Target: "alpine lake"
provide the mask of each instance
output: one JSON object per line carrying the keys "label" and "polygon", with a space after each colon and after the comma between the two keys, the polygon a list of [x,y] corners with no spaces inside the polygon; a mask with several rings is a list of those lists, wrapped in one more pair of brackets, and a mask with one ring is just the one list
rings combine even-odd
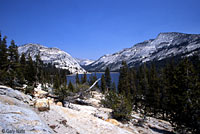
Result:
{"label": "alpine lake", "polygon": [[[110,72],[111,80],[113,82],[115,82],[116,86],[117,87],[118,87],[119,73],[120,72]],[[87,81],[89,81],[91,77],[92,76],[96,75],[97,79],[101,78],[102,75],[106,73],[103,72],[93,72],[85,74],[88,76],[87,77]],[[69,85],[70,80],[72,83],[73,84],[77,83],[76,82],[76,74],[71,74],[73,75],[67,75],[67,82]],[[78,74],[80,81],[81,79],[84,75],[84,74]],[[97,83],[100,85],[101,84],[101,80]]]}

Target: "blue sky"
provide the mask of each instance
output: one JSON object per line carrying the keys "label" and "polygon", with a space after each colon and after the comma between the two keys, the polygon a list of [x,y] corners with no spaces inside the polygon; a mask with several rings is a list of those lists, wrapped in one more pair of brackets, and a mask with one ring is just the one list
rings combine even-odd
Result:
{"label": "blue sky", "polygon": [[0,30],[2,34],[8,36],[8,41],[14,39],[17,45],[20,45],[28,43],[38,43],[50,47],[57,47],[69,53],[74,57],[80,58],[97,59],[105,54],[110,54],[118,51],[124,48],[128,48],[132,46],[136,43],[156,37],[161,32],[178,32],[200,34],[200,0],[123,0],[0,0]]}

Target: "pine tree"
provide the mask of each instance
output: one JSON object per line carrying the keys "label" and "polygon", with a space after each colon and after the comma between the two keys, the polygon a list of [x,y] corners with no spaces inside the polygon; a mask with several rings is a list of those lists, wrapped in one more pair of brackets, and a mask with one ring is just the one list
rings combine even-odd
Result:
{"label": "pine tree", "polygon": [[117,93],[115,91],[112,90],[108,91],[109,92],[105,95],[105,99],[102,99],[101,102],[102,105],[107,108],[111,108],[111,109],[115,107],[116,103],[117,102],[119,98]]}
{"label": "pine tree", "polygon": [[77,72],[76,77],[76,84],[80,84],[79,75]]}
{"label": "pine tree", "polygon": [[63,103],[61,104],[64,104],[65,97],[69,94],[68,91],[68,89],[64,87],[60,88],[54,90],[54,94],[58,96],[58,100]]}
{"label": "pine tree", "polygon": [[[89,84],[90,86],[94,84],[94,83],[97,79],[96,72],[95,74],[91,74],[89,80]],[[98,84],[94,85],[97,87],[98,87]]]}
{"label": "pine tree", "polygon": [[116,91],[116,86],[115,82],[113,82],[111,87],[112,91],[116,92],[117,90]]}
{"label": "pine tree", "polygon": [[130,103],[125,96],[118,94],[114,91],[113,90],[109,90],[105,97],[105,99],[101,101],[101,105],[102,103],[104,107],[111,108],[113,110],[111,114],[113,118],[114,118],[121,121],[126,121],[131,119],[131,118],[130,114],[131,116],[132,107]]}
{"label": "pine tree", "polygon": [[82,84],[86,83],[87,81],[87,74],[85,72],[83,76],[81,79]]}
{"label": "pine tree", "polygon": [[26,61],[25,54],[23,52],[20,58],[20,70],[23,76],[22,75],[23,78],[21,79],[25,79],[25,73],[26,69],[25,71],[26,65]]}
{"label": "pine tree", "polygon": [[105,74],[106,87],[109,89],[111,88],[111,80],[110,71],[109,67],[106,67]]}
{"label": "pine tree", "polygon": [[0,81],[4,83],[5,82],[7,81],[6,78],[8,76],[7,73],[7,69],[9,64],[8,61],[8,59],[7,46],[6,41],[7,37],[5,36],[1,42],[0,47]]}
{"label": "pine tree", "polygon": [[14,40],[12,40],[8,50],[9,62],[8,68],[7,69],[8,75],[7,79],[8,77],[8,85],[10,85],[12,87],[20,81],[18,80],[22,78],[19,78],[23,75],[22,74],[19,69],[20,69],[19,66],[20,66],[19,63],[19,57],[17,44],[16,46]]}
{"label": "pine tree", "polygon": [[118,120],[123,121],[127,121],[131,120],[131,118],[132,106],[130,102],[124,95],[118,94],[116,100],[115,98],[115,103],[112,107],[113,111],[112,112],[112,117]]}
{"label": "pine tree", "polygon": [[154,64],[152,64],[149,72],[149,76],[148,81],[149,85],[149,89],[146,95],[146,102],[147,100],[149,110],[154,113],[154,117],[156,115],[160,107],[160,86],[158,80],[159,80],[157,74],[156,69]]}
{"label": "pine tree", "polygon": [[[192,122],[188,122],[188,120],[191,120],[191,115],[193,115],[191,112],[193,108],[196,109],[193,107],[193,103],[192,101],[195,96],[191,96],[192,92],[196,91],[196,83],[197,77],[196,77],[194,69],[191,63],[192,62],[189,62],[188,58],[185,58],[177,67],[177,71],[176,69],[177,77],[176,86],[179,87],[175,90],[177,91],[173,91],[176,102],[174,105],[175,107],[176,105],[176,109],[172,109],[175,114],[175,116],[172,115],[173,121],[175,121],[179,129],[187,129],[187,127],[192,127],[190,126],[194,125],[199,122],[195,122],[194,124]],[[186,126],[186,127],[182,128],[183,125]]]}
{"label": "pine tree", "polygon": [[67,77],[66,79],[67,72],[65,70],[61,69],[55,69],[59,71],[56,73],[58,73],[60,77],[60,84],[62,87],[66,87],[67,85]]}
{"label": "pine tree", "polygon": [[32,61],[32,57],[30,55],[29,53],[27,62],[26,67],[26,71],[25,78],[28,82],[29,85],[35,86],[36,78],[36,67],[34,66],[34,62]]}
{"label": "pine tree", "polygon": [[148,75],[148,70],[145,63],[144,65],[143,63],[142,67],[141,65],[137,74],[137,80],[138,78],[137,85],[137,106],[139,109],[143,109],[146,115],[146,112],[148,112],[148,109],[146,109],[150,107],[148,107],[148,103],[146,99],[147,95],[149,91]]}
{"label": "pine tree", "polygon": [[136,82],[136,73],[134,69],[130,69],[128,74],[129,84],[130,88],[129,86],[130,92],[130,98],[132,103],[136,105],[137,101],[137,97]]}
{"label": "pine tree", "polygon": [[0,70],[2,70],[6,68],[7,68],[8,62],[8,55],[7,50],[7,46],[6,42],[7,44],[6,39],[7,39],[6,35],[3,39],[3,40],[0,45]]}
{"label": "pine tree", "polygon": [[92,73],[89,77],[89,85],[91,86],[94,82],[93,76]]}
{"label": "pine tree", "polygon": [[74,92],[74,87],[72,83],[71,82],[70,80],[68,87],[69,90],[73,92]]}
{"label": "pine tree", "polygon": [[125,61],[122,62],[122,67],[120,69],[120,73],[118,86],[118,90],[120,94],[125,94],[125,96],[129,96],[130,94],[130,89],[128,77],[128,67]]}
{"label": "pine tree", "polygon": [[61,86],[60,82],[60,78],[58,74],[57,73],[54,77],[54,82],[53,87],[56,89],[60,89]]}
{"label": "pine tree", "polygon": [[164,71],[162,81],[163,79],[163,84],[164,84],[162,92],[163,92],[164,90],[165,94],[162,93],[162,99],[161,108],[165,110],[168,116],[167,116],[173,126],[175,126],[176,130],[182,133],[184,133],[180,131],[186,131],[186,132],[190,131],[193,133],[199,133],[200,119],[196,116],[200,114],[197,109],[199,109],[200,107],[198,103],[197,105],[200,95],[199,91],[198,76],[191,62],[187,59],[187,58],[183,60],[176,66],[172,63],[168,64]]}
{"label": "pine tree", "polygon": [[160,111],[163,119],[166,120],[167,118],[168,113],[167,110],[168,99],[167,92],[168,94],[166,84],[165,71],[163,67],[160,71],[160,79],[159,77],[160,89],[161,89],[160,92]]}
{"label": "pine tree", "polygon": [[[94,82],[97,81],[97,76],[95,71],[95,74],[93,76],[93,80]],[[95,86],[98,88],[99,88],[98,82]]]}
{"label": "pine tree", "polygon": [[43,63],[41,59],[40,54],[39,54],[35,56],[36,62],[35,60],[36,72],[36,82],[41,82],[42,77],[41,79],[42,76],[42,73]]}
{"label": "pine tree", "polygon": [[105,76],[103,74],[101,77],[101,89],[104,94],[106,91],[106,85]]}
{"label": "pine tree", "polygon": [[11,44],[9,47],[9,51],[8,49],[9,53],[9,58],[10,62],[17,63],[18,63],[19,57],[17,44],[16,46],[14,40],[13,41],[12,39]]}

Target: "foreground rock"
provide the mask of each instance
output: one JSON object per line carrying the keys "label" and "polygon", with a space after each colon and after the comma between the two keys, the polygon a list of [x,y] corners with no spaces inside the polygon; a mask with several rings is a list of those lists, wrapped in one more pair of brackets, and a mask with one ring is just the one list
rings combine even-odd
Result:
{"label": "foreground rock", "polygon": [[30,103],[32,99],[32,97],[28,95],[26,95],[23,93],[17,90],[15,90],[11,88],[4,86],[0,85],[0,95],[4,95],[8,96],[12,98],[14,98],[21,101],[25,103]]}
{"label": "foreground rock", "polygon": [[55,105],[52,105],[50,111],[48,112],[43,112],[39,113],[39,114],[43,120],[46,120],[46,123],[51,127],[53,127],[54,131],[58,133],[77,134],[107,134],[132,134],[132,133],[113,124],[105,121],[96,117],[91,114],[94,112],[95,112],[96,108],[89,106],[73,105],[76,106],[78,109],[79,107],[79,110],[75,110],[68,108],[63,107]]}
{"label": "foreground rock", "polygon": [[10,96],[0,95],[0,131],[3,132],[11,133],[11,131],[15,133],[20,133],[35,134],[46,134],[53,133],[52,131],[40,118],[28,105],[14,98],[8,97]]}
{"label": "foreground rock", "polygon": [[42,99],[37,99],[35,102],[34,107],[38,109],[40,111],[46,111],[50,109],[50,107],[49,100],[44,98]]}

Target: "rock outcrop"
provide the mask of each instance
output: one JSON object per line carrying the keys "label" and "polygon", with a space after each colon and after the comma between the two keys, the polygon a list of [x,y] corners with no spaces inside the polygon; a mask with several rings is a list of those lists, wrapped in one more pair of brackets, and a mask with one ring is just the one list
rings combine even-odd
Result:
{"label": "rock outcrop", "polygon": [[[41,117],[44,120],[46,120],[46,123],[50,125],[48,126],[52,126],[56,127],[53,129],[58,133],[77,134],[75,133],[84,134],[106,134],[104,133],[111,134],[132,134],[132,133],[103,120],[93,116],[91,113],[97,109],[90,106],[88,106],[74,105],[80,109],[80,111],[78,111],[68,108],[62,107],[55,105],[53,106],[52,106],[49,112],[43,112],[39,113]],[[48,119],[47,117],[48,115]],[[53,120],[52,118],[53,116]]]}
{"label": "rock outcrop", "polygon": [[37,134],[49,134],[54,132],[40,119],[40,118],[37,114],[28,104],[29,103],[24,103],[24,101],[25,99],[25,102],[29,102],[30,100],[28,96],[18,91],[12,89],[5,86],[0,86],[1,87],[0,92],[0,128],[1,130],[0,131],[4,133],[18,133]]}
{"label": "rock outcrop", "polygon": [[25,103],[30,103],[30,102],[32,99],[32,97],[28,95],[26,95],[23,93],[17,90],[12,90],[14,89],[4,86],[0,85],[0,95],[4,95],[9,96],[9,97],[14,98],[21,101]]}

